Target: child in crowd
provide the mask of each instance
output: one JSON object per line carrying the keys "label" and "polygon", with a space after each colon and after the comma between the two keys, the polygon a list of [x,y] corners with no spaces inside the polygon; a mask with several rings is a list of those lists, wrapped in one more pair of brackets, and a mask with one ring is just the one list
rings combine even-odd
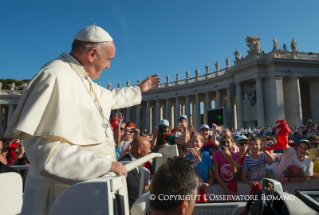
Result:
{"label": "child in crowd", "polygon": [[256,181],[266,178],[266,174],[265,167],[267,161],[270,162],[274,162],[274,158],[268,151],[264,151],[264,153],[263,153],[259,150],[264,150],[265,146],[264,145],[262,149],[260,145],[260,141],[257,137],[253,137],[249,139],[249,148],[251,152],[251,155],[245,158],[243,162],[241,178],[244,183],[248,184],[251,188],[255,188],[257,184]]}
{"label": "child in crowd", "polygon": [[311,145],[309,141],[305,139],[301,139],[298,143],[295,149],[291,147],[287,146],[284,150],[284,155],[281,162],[278,166],[274,174],[275,178],[278,174],[280,178],[278,179],[282,184],[289,183],[293,183],[304,182],[308,180],[313,174],[313,163],[311,159],[307,155],[311,147]]}
{"label": "child in crowd", "polygon": [[203,138],[202,136],[198,134],[194,134],[191,138],[190,148],[187,149],[189,152],[185,157],[196,162],[196,166],[194,167],[197,172],[201,178],[203,182],[201,186],[199,187],[203,190],[204,190],[213,183],[213,166],[211,158],[208,154],[201,153],[201,149],[203,145]]}
{"label": "child in crowd", "polygon": [[[273,174],[280,162],[283,156],[283,154],[281,153],[274,153],[274,150],[269,150],[269,152],[274,158],[274,162],[271,162],[267,161],[265,167],[268,179],[269,178],[273,178]],[[277,141],[275,138],[269,136],[264,138],[261,141],[261,146],[266,148],[268,147],[272,147],[275,143],[276,145]]]}
{"label": "child in crowd", "polygon": [[213,156],[212,160],[214,163],[214,174],[217,181],[226,193],[228,195],[236,195],[236,193],[228,188],[226,184],[227,183],[233,181],[237,172],[237,170],[238,154],[236,153],[231,152],[233,145],[234,141],[231,136],[230,136],[225,135],[221,140],[221,150],[215,152]]}
{"label": "child in crowd", "polygon": [[207,154],[211,156],[213,156],[215,149],[215,147],[212,142],[210,134],[209,126],[205,124],[203,124],[200,128],[200,133],[203,138],[203,147],[201,148],[201,152]]}

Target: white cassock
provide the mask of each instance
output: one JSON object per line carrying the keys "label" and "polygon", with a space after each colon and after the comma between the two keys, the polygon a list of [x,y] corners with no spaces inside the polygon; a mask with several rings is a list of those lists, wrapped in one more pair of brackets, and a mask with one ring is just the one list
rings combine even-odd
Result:
{"label": "white cassock", "polygon": [[[136,105],[141,103],[141,92],[139,86],[108,90],[92,82],[84,68],[71,56],[67,53],[63,53],[60,57],[44,65],[40,71],[30,82],[21,98],[5,134],[6,137],[16,136],[24,140],[25,151],[30,162],[30,167],[25,188],[24,201],[21,214],[48,214],[54,200],[64,189],[73,184],[101,176],[109,171],[112,161],[116,161],[114,141],[111,128],[105,129],[105,120],[102,115],[108,120],[112,109],[117,109]],[[98,105],[97,100],[102,108],[102,112]]]}

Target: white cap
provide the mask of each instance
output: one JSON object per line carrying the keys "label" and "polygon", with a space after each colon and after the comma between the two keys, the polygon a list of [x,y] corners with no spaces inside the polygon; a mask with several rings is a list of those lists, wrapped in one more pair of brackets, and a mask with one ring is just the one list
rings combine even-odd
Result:
{"label": "white cap", "polygon": [[159,126],[163,126],[168,127],[169,125],[169,124],[168,120],[164,119],[160,121]]}
{"label": "white cap", "polygon": [[79,31],[76,35],[75,38],[77,40],[88,42],[97,42],[95,43],[102,42],[109,42],[113,41],[112,37],[103,29],[102,28],[97,26],[94,24],[95,25],[88,26]]}
{"label": "white cap", "polygon": [[238,137],[237,142],[244,140],[247,140],[248,141],[247,137],[243,135],[242,135]]}
{"label": "white cap", "polygon": [[308,123],[313,121],[312,120],[312,119],[308,119]]}

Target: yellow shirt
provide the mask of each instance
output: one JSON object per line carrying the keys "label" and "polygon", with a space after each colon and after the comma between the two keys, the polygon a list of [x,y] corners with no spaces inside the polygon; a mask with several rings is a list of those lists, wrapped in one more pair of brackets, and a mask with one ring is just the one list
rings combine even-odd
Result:
{"label": "yellow shirt", "polygon": [[[314,162],[314,169],[313,171],[317,173],[319,173],[319,159],[315,159],[317,160]],[[312,148],[310,151],[308,157],[309,155],[309,158],[313,159],[316,152],[317,148]]]}

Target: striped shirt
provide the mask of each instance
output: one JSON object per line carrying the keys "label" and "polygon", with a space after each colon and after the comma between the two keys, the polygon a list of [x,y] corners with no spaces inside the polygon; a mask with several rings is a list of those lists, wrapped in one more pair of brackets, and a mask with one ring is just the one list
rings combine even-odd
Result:
{"label": "striped shirt", "polygon": [[259,157],[260,158],[254,159],[251,156],[251,155],[245,158],[242,168],[242,172],[247,172],[247,176],[248,180],[252,180],[254,181],[263,179],[261,178],[266,178],[267,174],[266,173],[265,167],[266,163],[265,154],[263,153],[261,153]]}

